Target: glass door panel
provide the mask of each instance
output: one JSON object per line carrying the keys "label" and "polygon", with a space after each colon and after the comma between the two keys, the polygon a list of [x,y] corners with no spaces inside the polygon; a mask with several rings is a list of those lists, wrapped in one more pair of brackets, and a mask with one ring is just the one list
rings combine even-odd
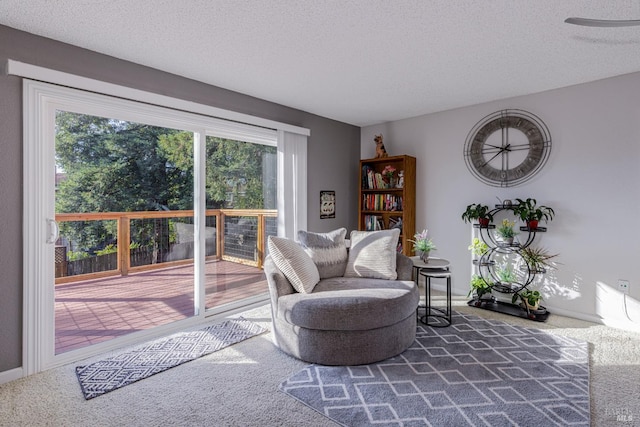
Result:
{"label": "glass door panel", "polygon": [[211,136],[206,137],[206,196],[207,218],[207,252],[205,272],[205,306],[207,310],[230,304],[267,292],[266,282],[261,268],[268,234],[277,235],[276,191],[277,167],[276,147],[272,146]]}
{"label": "glass door panel", "polygon": [[65,111],[56,111],[55,153],[56,169],[55,210],[60,234],[55,246],[55,355],[189,317],[194,316],[193,153],[194,136],[191,132]]}

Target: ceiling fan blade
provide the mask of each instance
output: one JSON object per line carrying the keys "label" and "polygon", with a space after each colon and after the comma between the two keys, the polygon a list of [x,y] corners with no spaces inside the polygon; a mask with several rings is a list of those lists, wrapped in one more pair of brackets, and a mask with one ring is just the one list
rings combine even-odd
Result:
{"label": "ceiling fan blade", "polygon": [[617,27],[636,26],[640,25],[640,20],[613,20],[591,19],[583,18],[572,17],[565,19],[565,23],[584,26],[599,27]]}

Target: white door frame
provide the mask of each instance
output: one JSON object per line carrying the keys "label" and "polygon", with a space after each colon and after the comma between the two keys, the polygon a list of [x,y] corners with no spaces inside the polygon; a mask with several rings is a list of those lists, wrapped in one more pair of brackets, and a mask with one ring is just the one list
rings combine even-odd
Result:
{"label": "white door frame", "polygon": [[[115,339],[108,342],[58,355],[55,354],[55,328],[54,245],[58,228],[55,222],[55,113],[59,110],[119,119],[186,130],[194,133],[194,152],[201,162],[194,164],[194,182],[202,188],[194,196],[194,218],[196,235],[203,236],[195,241],[194,260],[195,267],[194,284],[194,316],[176,323],[182,326],[192,323],[204,315],[204,299],[200,296],[204,277],[204,234],[199,232],[204,223],[205,207],[202,195],[204,191],[204,169],[203,154],[206,129],[188,121],[176,120],[172,113],[159,108],[42,83],[27,81],[24,86],[25,108],[24,181],[24,261],[23,271],[25,284],[24,291],[24,368],[27,375],[85,357],[105,349],[123,345],[126,339]],[[134,342],[142,337],[155,335],[162,327],[150,331],[142,331],[132,334]],[[168,329],[175,329],[174,323],[164,326]]]}
{"label": "white door frame", "polygon": [[[68,82],[70,78],[76,77],[83,87],[92,82],[105,93],[122,94],[124,89],[133,92],[146,102],[156,101],[156,105],[134,103],[129,100],[28,80],[24,80],[23,93],[24,98],[23,119],[24,149],[23,198],[23,374],[28,375],[183,328],[203,321],[206,314],[204,299],[204,269],[196,267],[195,316],[147,331],[142,331],[92,346],[55,356],[55,331],[54,287],[51,282],[54,278],[54,252],[42,244],[53,230],[49,219],[54,218],[54,180],[55,113],[57,109],[114,118],[192,131],[195,135],[194,148],[196,159],[194,170],[196,185],[204,182],[204,162],[206,134],[237,136],[257,142],[276,139],[278,150],[294,144],[286,139],[287,134],[296,134],[295,144],[302,144],[295,151],[282,158],[278,155],[278,170],[286,171],[288,187],[294,183],[295,190],[293,195],[282,184],[278,184],[278,200],[293,199],[293,209],[284,209],[281,213],[287,222],[306,229],[306,172],[306,146],[309,130],[284,124],[276,127],[278,131],[160,107],[167,104],[170,98],[108,84],[15,62],[9,60],[8,73],[35,77],[41,80]],[[204,226],[204,185],[195,193],[196,232]],[[204,233],[199,233],[196,256],[204,261]],[[209,111],[212,107],[186,103],[195,111]],[[279,222],[279,235],[289,235],[292,230],[285,230],[284,224]],[[246,115],[252,121],[271,124],[278,123]],[[175,100],[178,105],[184,105],[185,101]],[[238,113],[233,113],[229,115],[238,118]]]}

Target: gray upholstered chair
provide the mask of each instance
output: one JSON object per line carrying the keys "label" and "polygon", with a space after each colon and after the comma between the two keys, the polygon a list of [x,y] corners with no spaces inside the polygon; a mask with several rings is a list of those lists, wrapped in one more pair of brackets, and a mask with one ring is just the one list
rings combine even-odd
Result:
{"label": "gray upholstered chair", "polygon": [[298,293],[270,257],[266,258],[264,267],[270,292],[275,343],[282,351],[305,361],[326,365],[355,365],[373,363],[402,353],[414,341],[416,332],[416,309],[419,299],[419,292],[412,278],[412,260],[401,254],[396,254],[397,280],[376,279],[356,277],[334,277],[320,280],[311,293]]}

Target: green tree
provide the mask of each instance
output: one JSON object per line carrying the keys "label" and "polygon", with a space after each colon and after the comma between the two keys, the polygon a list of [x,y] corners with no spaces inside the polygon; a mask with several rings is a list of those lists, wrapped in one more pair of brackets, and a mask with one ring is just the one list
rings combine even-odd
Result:
{"label": "green tree", "polygon": [[[56,213],[116,212],[193,209],[194,163],[193,133],[189,132],[94,116],[60,111],[56,117],[56,160],[58,170],[65,174],[65,180],[60,183],[56,195]],[[248,208],[259,209],[265,207],[265,195],[275,201],[275,147],[211,137],[207,137],[206,184],[207,208]],[[77,245],[74,250],[91,250],[100,249],[116,240],[116,221],[63,222],[60,230]],[[155,254],[166,250],[171,242],[171,220],[160,219],[155,221],[141,221],[132,227],[132,240],[152,248]],[[265,176],[263,169],[272,171]]]}
{"label": "green tree", "polygon": [[[56,211],[60,213],[91,212],[146,211],[175,209],[192,209],[193,191],[192,164],[190,170],[180,170],[173,165],[166,151],[159,146],[162,139],[187,139],[193,141],[192,133],[106,118],[67,112],[58,112],[56,119],[56,156],[57,166],[67,177],[59,186],[56,196]],[[84,250],[96,250],[116,241],[116,226],[115,221],[92,221],[81,223],[62,223],[62,232]],[[144,240],[146,244],[165,249],[169,244],[166,220],[159,220],[138,229],[139,236],[131,236]],[[175,157],[180,154],[174,151],[171,156]],[[184,145],[176,148],[185,150]]]}
{"label": "green tree", "polygon": [[168,202],[167,203],[172,210],[188,210],[193,209],[194,168],[193,149],[193,134],[186,132],[175,132],[160,135],[158,139],[158,150],[160,154],[165,160],[165,171],[168,177],[166,190]]}
{"label": "green tree", "polygon": [[262,209],[266,208],[265,203],[266,188],[275,189],[275,168],[272,168],[274,173],[271,177],[262,172],[270,169],[268,165],[270,157],[275,160],[276,147],[268,146],[214,137],[207,137],[206,186],[208,208]]}

